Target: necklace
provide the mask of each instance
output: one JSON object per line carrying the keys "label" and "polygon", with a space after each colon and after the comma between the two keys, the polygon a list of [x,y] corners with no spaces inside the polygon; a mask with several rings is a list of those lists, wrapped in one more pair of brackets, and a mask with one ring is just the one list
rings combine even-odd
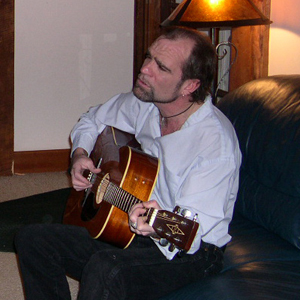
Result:
{"label": "necklace", "polygon": [[184,110],[181,112],[174,115],[169,116],[165,117],[162,115],[160,111],[159,111],[161,118],[161,124],[164,125],[166,119],[167,119],[178,116],[186,112],[187,111],[193,106],[194,102]]}

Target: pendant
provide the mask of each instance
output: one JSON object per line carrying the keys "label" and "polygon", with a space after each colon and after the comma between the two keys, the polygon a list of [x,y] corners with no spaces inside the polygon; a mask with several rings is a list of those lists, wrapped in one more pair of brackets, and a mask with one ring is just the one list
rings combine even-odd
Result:
{"label": "pendant", "polygon": [[160,124],[161,128],[166,126],[166,119],[163,117],[161,117],[161,119]]}

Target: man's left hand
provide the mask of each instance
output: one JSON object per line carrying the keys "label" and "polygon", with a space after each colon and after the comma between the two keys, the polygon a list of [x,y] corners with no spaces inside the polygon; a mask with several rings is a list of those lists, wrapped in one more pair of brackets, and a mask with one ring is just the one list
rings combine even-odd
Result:
{"label": "man's left hand", "polygon": [[156,234],[153,228],[147,222],[146,224],[147,217],[146,212],[147,214],[148,209],[153,208],[160,210],[161,208],[155,200],[139,203],[133,206],[129,213],[129,220],[130,230],[135,233],[140,235],[147,236],[155,236]]}

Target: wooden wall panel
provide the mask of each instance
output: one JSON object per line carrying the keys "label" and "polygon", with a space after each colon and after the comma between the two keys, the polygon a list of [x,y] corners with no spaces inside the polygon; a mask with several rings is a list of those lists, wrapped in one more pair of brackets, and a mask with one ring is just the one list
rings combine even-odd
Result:
{"label": "wooden wall panel", "polygon": [[0,3],[0,175],[12,175],[12,170],[14,135],[14,0],[2,0]]}
{"label": "wooden wall panel", "polygon": [[140,69],[143,63],[146,52],[148,48],[152,43],[159,35],[160,29],[160,0],[144,1],[146,0],[135,0],[135,25],[134,30],[135,34],[134,57],[134,74],[133,78],[134,82],[135,82]]}
{"label": "wooden wall panel", "polygon": [[70,163],[70,149],[62,149],[60,150],[53,150],[31,151],[25,151],[15,152],[14,157],[14,173],[18,174],[19,173],[23,174],[24,173],[33,173],[50,172],[54,172],[67,171],[69,167]]}
{"label": "wooden wall panel", "polygon": [[135,81],[144,60],[145,55],[148,48],[161,33],[160,25],[171,13],[175,9],[178,4],[173,0],[135,0],[135,25],[134,32],[135,30],[134,59],[134,74],[133,78],[135,83]]}
{"label": "wooden wall panel", "polygon": [[[232,42],[238,47],[238,58],[236,62],[233,66],[230,73],[230,91],[235,89],[245,83],[258,78],[265,77],[268,75],[269,51],[269,26],[262,25],[260,26],[248,26],[236,28],[232,30]],[[259,8],[264,15],[270,18],[270,14],[271,0],[252,0],[255,5]]]}

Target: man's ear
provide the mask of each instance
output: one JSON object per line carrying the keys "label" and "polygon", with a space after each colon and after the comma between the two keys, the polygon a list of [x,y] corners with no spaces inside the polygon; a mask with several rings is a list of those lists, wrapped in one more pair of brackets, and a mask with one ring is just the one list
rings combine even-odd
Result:
{"label": "man's ear", "polygon": [[193,93],[194,91],[198,89],[201,83],[199,79],[187,79],[184,83],[183,87],[183,91],[182,94],[185,95],[189,95]]}

